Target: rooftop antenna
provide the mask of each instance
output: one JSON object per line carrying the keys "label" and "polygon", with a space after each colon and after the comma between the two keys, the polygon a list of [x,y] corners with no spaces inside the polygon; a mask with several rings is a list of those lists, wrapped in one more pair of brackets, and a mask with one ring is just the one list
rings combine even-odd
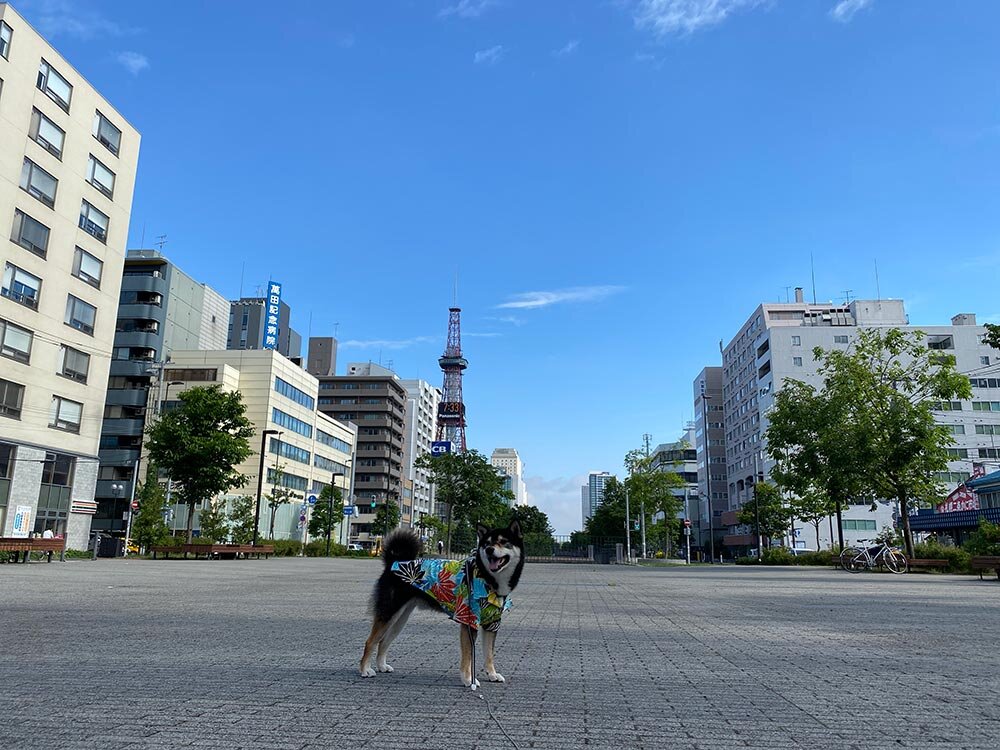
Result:
{"label": "rooftop antenna", "polygon": [[244,283],[245,269],[246,261],[244,260],[242,264],[241,271],[240,283],[239,292],[239,298],[242,298],[243,293]]}
{"label": "rooftop antenna", "polygon": [[648,457],[650,454],[650,443],[652,436],[650,433],[644,433],[642,437],[643,437],[644,446],[645,450],[645,455]]}
{"label": "rooftop antenna", "polygon": [[785,285],[787,286],[784,287],[786,299],[786,303],[789,303],[790,299],[789,298],[789,290],[793,287]]}
{"label": "rooftop antenna", "polygon": [[845,305],[849,305],[851,301],[851,293],[854,291],[849,289],[850,290],[842,290],[842,294],[846,295],[845,296]]}
{"label": "rooftop antenna", "polygon": [[879,279],[877,260],[877,257],[874,261],[875,276],[877,295],[877,300],[880,301],[881,299]]}
{"label": "rooftop antenna", "polygon": [[458,271],[456,268],[454,283],[454,299],[453,306],[458,308],[458,282],[459,278]]}
{"label": "rooftop antenna", "polygon": [[338,334],[339,326],[339,322],[335,322],[334,325],[334,338],[336,338]]}
{"label": "rooftop antenna", "polygon": [[816,304],[816,296],[815,273],[813,253],[811,251],[810,256],[811,274],[812,282],[813,304]]}
{"label": "rooftop antenna", "polygon": [[154,243],[158,246],[161,254],[162,254],[162,250],[163,246],[167,243],[166,235],[160,235]]}
{"label": "rooftop antenna", "polygon": [[142,231],[141,235],[140,248],[145,248],[145,242],[144,242],[146,227],[146,223],[144,220],[143,224]]}
{"label": "rooftop antenna", "polygon": [[313,313],[314,312],[310,311],[308,327],[308,338],[311,338],[311,333],[312,323]]}

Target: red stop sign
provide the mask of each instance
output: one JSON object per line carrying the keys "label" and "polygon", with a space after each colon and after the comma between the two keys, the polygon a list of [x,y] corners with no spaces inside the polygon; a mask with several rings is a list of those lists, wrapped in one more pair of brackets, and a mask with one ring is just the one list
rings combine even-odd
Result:
{"label": "red stop sign", "polygon": [[138,501],[132,501],[131,504],[131,508],[133,511],[138,510],[139,506],[139,505]]}
{"label": "red stop sign", "polygon": [[686,528],[690,528],[691,526],[691,521],[687,519],[684,520],[684,525]]}

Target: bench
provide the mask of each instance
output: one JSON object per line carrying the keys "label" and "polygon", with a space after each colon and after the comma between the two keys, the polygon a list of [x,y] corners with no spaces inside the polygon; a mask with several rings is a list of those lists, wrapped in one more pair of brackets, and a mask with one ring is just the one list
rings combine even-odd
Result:
{"label": "bench", "polygon": [[993,569],[997,574],[998,580],[1000,580],[1000,556],[973,556],[970,562],[971,568],[979,571],[980,580],[982,580],[984,570]]}
{"label": "bench", "polygon": [[909,568],[943,568],[947,569],[949,566],[949,561],[946,559],[911,558],[907,560]]}
{"label": "bench", "polygon": [[160,553],[167,559],[171,553],[182,553],[186,560],[188,554],[193,554],[196,558],[203,555],[210,559],[216,558],[221,559],[234,559],[241,554],[245,556],[255,555],[258,559],[262,553],[266,558],[274,552],[274,545],[226,544],[185,544],[181,545],[163,545],[150,547],[155,560]]}
{"label": "bench", "polygon": [[60,555],[60,561],[65,561],[66,538],[28,538],[0,537],[0,552],[7,552],[11,553],[10,559],[16,563],[20,557],[20,562],[28,563],[31,552],[38,552],[47,553],[47,561],[51,563],[53,554],[57,551]]}

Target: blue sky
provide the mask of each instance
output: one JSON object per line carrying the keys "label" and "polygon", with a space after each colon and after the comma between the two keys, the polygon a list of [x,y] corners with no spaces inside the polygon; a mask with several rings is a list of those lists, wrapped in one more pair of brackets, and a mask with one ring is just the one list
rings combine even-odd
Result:
{"label": "blue sky", "polygon": [[960,310],[1000,322],[1000,44],[1000,3],[989,0],[494,0],[156,3],[28,0],[15,4],[143,133],[130,247],[166,234],[165,253],[192,275],[234,298],[273,279],[282,281],[297,331],[340,338],[340,361],[389,360],[400,375],[441,382],[435,360],[442,352],[456,275],[463,319],[469,444],[487,454],[496,446],[516,447],[524,460],[529,492],[563,534],[579,526],[580,487],[588,470],[621,471],[622,456],[651,432],[654,443],[675,440],[692,414],[691,382],[759,302],[783,300],[787,287],[809,286],[812,254],[819,300],[874,296],[877,259],[882,296],[906,299],[912,323],[943,323]]}

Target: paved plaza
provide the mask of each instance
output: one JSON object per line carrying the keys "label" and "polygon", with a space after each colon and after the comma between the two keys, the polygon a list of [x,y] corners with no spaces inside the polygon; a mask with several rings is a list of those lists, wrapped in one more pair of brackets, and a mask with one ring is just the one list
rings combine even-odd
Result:
{"label": "paved plaza", "polygon": [[507,684],[482,683],[486,703],[457,683],[457,627],[438,613],[416,612],[393,648],[394,673],[361,680],[356,669],[367,626],[366,603],[379,564],[368,560],[273,559],[268,561],[112,560],[0,566],[0,746],[6,750],[160,750],[168,748],[311,750],[370,748],[603,748],[656,750],[762,748],[995,750],[1000,742],[1000,584],[971,577],[855,575],[829,570],[754,568],[633,568],[536,564],[528,568],[498,637],[498,666]]}

